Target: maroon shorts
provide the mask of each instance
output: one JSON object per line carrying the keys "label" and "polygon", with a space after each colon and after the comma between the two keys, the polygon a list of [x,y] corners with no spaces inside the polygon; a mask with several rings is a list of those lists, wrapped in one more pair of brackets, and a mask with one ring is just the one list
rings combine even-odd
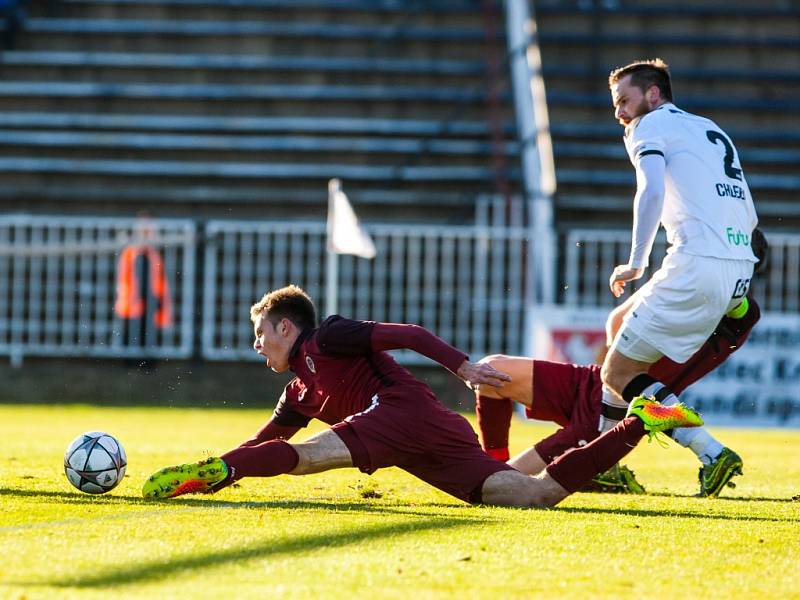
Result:
{"label": "maroon shorts", "polygon": [[600,366],[596,365],[583,366],[538,360],[533,360],[533,397],[532,408],[526,410],[527,417],[534,419],[554,422],[562,426],[557,432],[537,443],[534,447],[542,459],[547,463],[571,448],[580,446],[593,440],[599,435],[598,427],[602,402],[602,384],[600,376]]}
{"label": "maroon shorts", "polygon": [[483,483],[493,473],[512,469],[508,465],[489,457],[480,447],[477,436],[468,421],[456,413],[444,407],[427,387],[405,387],[401,389],[387,388],[367,410],[349,417],[332,428],[350,450],[354,466],[366,473],[371,473],[380,468],[396,466],[441,490],[467,502],[480,503]]}

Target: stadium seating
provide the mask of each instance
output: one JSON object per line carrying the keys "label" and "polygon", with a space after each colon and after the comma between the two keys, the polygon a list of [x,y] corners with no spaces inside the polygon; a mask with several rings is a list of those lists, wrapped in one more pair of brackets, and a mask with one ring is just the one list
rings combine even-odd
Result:
{"label": "stadium seating", "polygon": [[659,56],[671,63],[677,105],[712,118],[730,133],[737,144],[762,223],[771,228],[796,228],[800,215],[795,199],[800,180],[800,102],[796,101],[800,87],[800,10],[791,3],[765,0],[726,3],[676,0],[660,2],[540,0],[536,6],[559,187],[556,216],[560,229],[587,223],[623,226],[628,222],[635,179],[621,141],[622,130],[614,121],[606,82],[609,70],[635,59]]}
{"label": "stadium seating", "polygon": [[[501,1],[464,0],[51,0],[32,4],[32,13],[14,51],[4,53],[0,71],[0,202],[24,210],[51,211],[69,205],[84,211],[129,214],[143,208],[174,215],[193,214],[199,204],[207,216],[285,216],[285,206],[321,214],[327,177],[338,176],[365,218],[470,222],[476,197],[485,192],[520,190],[520,175]],[[794,201],[800,163],[800,100],[800,9],[780,0],[745,0],[727,5],[707,0],[643,3],[615,0],[537,0],[536,11],[558,175],[556,222],[561,230],[590,223],[625,227],[629,215],[634,178],[620,142],[621,130],[613,121],[605,80],[609,70],[634,58],[661,55],[672,64],[678,105],[713,118],[735,138],[764,223],[782,227],[796,226],[800,214]]]}
{"label": "stadium seating", "polygon": [[425,2],[302,0],[61,0],[35,7],[15,50],[2,56],[0,88],[0,200],[33,211],[47,211],[70,200],[82,210],[123,213],[149,209],[159,214],[190,215],[200,201],[206,216],[286,216],[286,205],[323,215],[328,178],[339,177],[363,216],[460,222],[472,220],[476,196],[519,180],[513,113],[503,64],[497,81],[489,86],[487,56],[504,56],[504,36],[500,3],[462,0]]}

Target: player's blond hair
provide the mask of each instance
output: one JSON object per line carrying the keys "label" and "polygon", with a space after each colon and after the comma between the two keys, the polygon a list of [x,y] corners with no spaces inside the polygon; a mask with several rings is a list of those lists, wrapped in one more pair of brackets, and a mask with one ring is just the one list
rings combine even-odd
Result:
{"label": "player's blond hair", "polygon": [[609,88],[627,76],[631,75],[630,82],[644,93],[653,85],[658,86],[662,98],[668,101],[673,101],[670,70],[668,64],[660,58],[646,60],[639,60],[614,70],[609,75]]}
{"label": "player's blond hair", "polygon": [[302,289],[294,284],[290,285],[268,292],[256,303],[251,306],[250,315],[253,322],[263,313],[270,322],[274,325],[284,318],[288,318],[301,330],[316,327],[316,309],[309,295]]}

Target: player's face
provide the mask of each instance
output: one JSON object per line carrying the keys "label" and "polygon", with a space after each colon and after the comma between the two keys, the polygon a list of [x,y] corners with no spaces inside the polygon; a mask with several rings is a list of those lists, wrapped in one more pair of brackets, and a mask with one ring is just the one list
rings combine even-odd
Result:
{"label": "player's face", "polygon": [[289,367],[289,355],[292,344],[289,340],[288,324],[286,318],[274,325],[261,313],[254,322],[254,332],[255,338],[253,346],[256,352],[266,358],[266,365],[277,373],[285,372]]}
{"label": "player's face", "polygon": [[647,95],[638,87],[631,84],[631,75],[627,75],[611,86],[612,103],[615,109],[615,117],[621,125],[626,126],[634,119],[649,112],[654,108],[653,103],[649,101]]}

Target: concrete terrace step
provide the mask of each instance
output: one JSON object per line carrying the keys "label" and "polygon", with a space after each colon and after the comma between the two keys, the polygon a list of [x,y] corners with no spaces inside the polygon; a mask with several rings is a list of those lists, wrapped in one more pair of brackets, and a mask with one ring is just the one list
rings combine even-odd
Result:
{"label": "concrete terrace step", "polygon": [[[605,124],[576,122],[551,123],[551,131],[554,137],[560,137],[576,139],[603,139],[616,140],[621,146],[623,131],[622,127],[614,123]],[[793,130],[760,128],[756,129],[744,128],[731,128],[726,130],[731,136],[735,142],[761,143],[800,143],[800,128]]]}
{"label": "concrete terrace step", "polygon": [[[107,176],[119,177],[186,178],[262,180],[276,179],[283,180],[312,179],[327,180],[335,177],[348,180],[375,181],[383,183],[393,182],[490,182],[495,174],[490,168],[470,166],[365,166],[342,164],[281,164],[168,161],[83,159],[18,157],[0,157],[0,173],[20,173]],[[507,175],[512,179],[519,179],[518,169],[511,169]]]}
{"label": "concrete terrace step", "polygon": [[666,46],[679,47],[715,47],[713,46],[740,48],[746,47],[767,48],[784,48],[793,49],[800,48],[800,38],[793,36],[778,36],[764,35],[747,37],[732,35],[708,34],[672,34],[650,33],[611,33],[551,32],[543,31],[538,34],[539,41],[543,45],[604,47],[604,49],[620,46],[645,46],[649,48]]}
{"label": "concrete terrace step", "polygon": [[486,35],[482,28],[454,27],[450,28],[421,26],[365,25],[341,23],[285,22],[255,21],[208,21],[140,19],[81,19],[31,18],[26,23],[26,31],[30,33],[93,34],[118,35],[154,35],[207,37],[224,36],[264,36],[308,39],[315,38],[340,40],[351,39],[382,41],[404,40],[450,42],[475,42],[484,43]]}
{"label": "concrete terrace step", "polygon": [[[581,169],[565,168],[557,168],[557,179],[560,184],[603,186],[629,186],[631,190],[635,188],[635,177],[632,169],[622,170]],[[748,185],[754,190],[780,190],[791,191],[800,187],[800,176],[788,175],[747,174]]]}
{"label": "concrete terrace step", "polygon": [[[599,159],[613,159],[627,162],[629,159],[622,143],[608,144],[568,142],[556,141],[554,147],[555,156],[565,157]],[[800,150],[792,149],[779,149],[747,148],[740,151],[740,157],[745,164],[781,165],[800,165]]]}
{"label": "concrete terrace step", "polygon": [[499,0],[463,2],[407,2],[337,2],[291,1],[265,2],[192,1],[186,2],[169,0],[155,1],[59,0],[50,8],[32,6],[33,15],[37,17],[96,19],[147,19],[223,21],[285,21],[374,24],[408,26],[412,24],[443,27],[468,26],[483,28],[489,16],[496,23],[502,19],[502,4]]}
{"label": "concrete terrace step", "polygon": [[[781,112],[791,113],[800,111],[800,100],[796,98],[771,98],[749,97],[750,98],[689,95],[685,95],[680,98],[679,106],[687,110],[742,111]],[[612,113],[610,97],[608,93],[588,93],[549,88],[547,92],[548,103],[569,106],[594,107],[608,107],[610,116]]]}
{"label": "concrete terrace step", "polygon": [[[385,12],[389,13],[430,12],[447,14],[480,11],[484,4],[481,0],[60,0],[65,5],[101,5],[118,7],[131,6],[171,6],[183,8],[214,7],[281,9],[323,9],[341,12]],[[493,5],[499,6],[499,2],[494,2]]]}
{"label": "concrete terrace step", "polygon": [[[365,153],[410,155],[431,154],[462,156],[487,156],[493,151],[492,145],[488,141],[431,139],[331,137],[290,135],[274,136],[244,136],[131,133],[118,133],[6,130],[0,129],[0,147],[20,146],[50,148],[96,148],[158,151],[165,150],[249,152]],[[509,156],[517,152],[517,143],[506,143],[502,150]]]}
{"label": "concrete terrace step", "polygon": [[134,68],[163,70],[192,69],[231,71],[298,71],[321,72],[381,72],[397,74],[459,75],[466,76],[483,75],[486,71],[486,65],[481,61],[354,57],[274,56],[248,55],[115,53],[102,52],[25,51],[4,52],[0,58],[0,64],[27,67],[45,66],[78,67]]}
{"label": "concrete terrace step", "polygon": [[45,82],[11,81],[1,81],[0,86],[0,97],[103,97],[107,98],[120,97],[139,99],[222,100],[295,100],[319,101],[402,102],[459,103],[484,103],[487,95],[483,90],[467,90],[456,88],[442,88],[434,89],[426,87],[400,86],[390,88],[382,86],[339,86],[317,85],[175,84],[120,83],[77,83],[54,81]]}
{"label": "concrete terrace step", "polygon": [[[204,115],[149,115],[127,114],[17,112],[0,112],[0,127],[13,128],[80,129],[150,131],[182,131],[256,134],[282,132],[295,132],[344,135],[362,135],[401,136],[408,135],[430,137],[484,137],[490,134],[488,124],[484,121],[472,121],[454,120],[450,121],[387,119],[314,117],[240,117]],[[513,122],[505,125],[505,133],[511,135],[514,131]]]}
{"label": "concrete terrace step", "polygon": [[[783,82],[800,83],[800,71],[787,69],[733,68],[677,68],[671,67],[670,71],[674,81],[678,82],[686,80],[705,82],[712,80],[726,81]],[[600,68],[583,64],[557,64],[550,62],[544,64],[542,70],[545,76],[550,79],[583,79],[593,82],[604,82],[611,71],[619,65],[609,65]]]}
{"label": "concrete terrace step", "polygon": [[[89,200],[105,203],[119,201],[144,201],[158,203],[165,203],[261,205],[265,202],[276,201],[287,203],[301,202],[322,205],[327,204],[327,189],[325,185],[310,187],[296,185],[276,191],[269,187],[261,186],[201,185],[164,185],[154,182],[147,186],[121,184],[111,189],[106,185],[91,185],[64,181],[53,184],[33,185],[3,184],[0,188],[0,199],[11,200],[22,198],[37,200],[46,199],[56,202],[73,201],[79,203]],[[348,185],[347,190],[348,196],[354,203],[402,207],[421,203],[425,206],[459,206],[470,205],[474,200],[474,193],[467,194],[453,190],[438,190],[431,192],[388,189],[364,189]]]}
{"label": "concrete terrace step", "polygon": [[779,19],[800,17],[800,8],[781,1],[772,5],[762,2],[747,3],[743,2],[730,2],[713,5],[693,4],[683,4],[672,2],[643,3],[639,2],[593,3],[589,6],[585,3],[572,3],[561,0],[540,0],[535,8],[536,16],[569,15],[576,16],[583,15],[590,16],[597,15],[606,18],[619,14],[629,16],[655,16],[663,18],[692,16],[697,17],[720,17],[724,18],[737,17],[765,19]]}

